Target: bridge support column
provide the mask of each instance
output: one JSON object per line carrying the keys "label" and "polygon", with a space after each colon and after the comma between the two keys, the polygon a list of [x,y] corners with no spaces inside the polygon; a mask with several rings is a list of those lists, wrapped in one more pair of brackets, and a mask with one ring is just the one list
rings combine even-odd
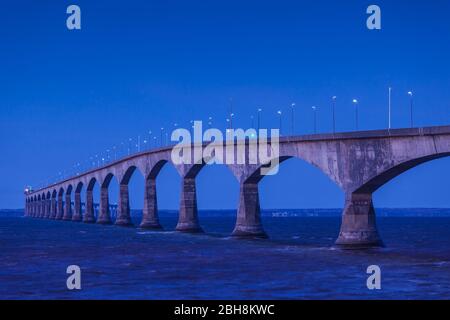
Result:
{"label": "bridge support column", "polygon": [[46,199],[45,201],[46,203],[46,207],[45,216],[43,216],[47,219],[51,218],[50,217],[51,205],[51,201],[50,199]]}
{"label": "bridge support column", "polygon": [[76,221],[77,222],[82,221],[81,204],[81,195],[79,192],[75,192],[74,199],[74,213],[72,216],[72,221]]}
{"label": "bridge support column", "polygon": [[129,199],[129,192],[128,185],[126,184],[122,184],[120,185],[119,196],[119,202],[117,215],[115,224],[121,226],[132,226],[133,224],[131,220],[130,212]]}
{"label": "bridge support column", "polygon": [[36,202],[36,210],[35,217],[38,218],[39,218],[40,212],[40,202],[38,199]]}
{"label": "bridge support column", "polygon": [[144,201],[143,214],[142,221],[140,225],[141,228],[152,229],[162,229],[162,228],[159,222],[158,213],[157,203],[156,184],[156,179],[150,178],[146,180],[145,188]]}
{"label": "bridge support column", "polygon": [[102,224],[110,224],[112,223],[110,214],[109,205],[109,201],[108,188],[106,187],[102,187],[100,191],[100,210],[99,215],[97,221],[97,223]]}
{"label": "bridge support column", "polygon": [[93,196],[93,191],[91,190],[87,190],[86,193],[86,200],[85,213],[83,218],[83,222],[88,223],[94,223],[95,221],[94,209]]}
{"label": "bridge support column", "polygon": [[50,219],[55,219],[56,217],[56,209],[57,211],[56,204],[56,198],[52,197],[50,201],[51,201],[50,208]]}
{"label": "bridge support column", "polygon": [[336,242],[337,245],[345,247],[377,247],[384,246],[378,234],[376,223],[375,212],[372,199],[372,194],[362,194],[353,193],[349,194],[346,194],[345,204],[339,237]]}
{"label": "bridge support column", "polygon": [[203,232],[199,224],[198,219],[195,178],[188,178],[184,177],[182,180],[182,187],[180,201],[179,219],[176,228],[177,231],[183,232],[196,233]]}
{"label": "bridge support column", "polygon": [[57,212],[56,218],[57,220],[61,220],[64,214],[64,210],[63,195],[61,194],[62,195],[58,195]]}
{"label": "bridge support column", "polygon": [[259,192],[257,183],[241,183],[240,188],[239,205],[237,215],[236,224],[232,234],[233,237],[246,238],[267,238],[267,235],[264,230],[261,223],[260,212]]}
{"label": "bridge support column", "polygon": [[45,205],[43,200],[40,200],[39,203],[39,216],[37,217],[42,218],[43,218],[44,206]]}
{"label": "bridge support column", "polygon": [[64,220],[68,221],[72,219],[72,209],[71,198],[70,194],[67,194],[65,197],[65,204],[63,220]]}

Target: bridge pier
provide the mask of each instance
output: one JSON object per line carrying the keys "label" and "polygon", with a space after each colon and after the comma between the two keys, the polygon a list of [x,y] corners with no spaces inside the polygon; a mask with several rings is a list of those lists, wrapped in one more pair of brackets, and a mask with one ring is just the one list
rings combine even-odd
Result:
{"label": "bridge pier", "polygon": [[349,193],[351,194],[346,194],[344,211],[342,217],[341,229],[336,244],[343,247],[353,248],[368,247],[381,247],[383,244],[377,230],[375,212],[372,199],[372,194],[368,193],[367,194]]}
{"label": "bridge pier", "polygon": [[87,190],[86,193],[86,200],[85,213],[83,217],[83,222],[88,223],[94,223],[95,221],[94,207],[93,198],[93,191],[91,190]]}
{"label": "bridge pier", "polygon": [[162,229],[162,228],[159,222],[158,213],[157,201],[156,186],[156,179],[152,178],[146,179],[145,188],[143,214],[142,221],[140,225],[141,228],[152,229]]}
{"label": "bridge pier", "polygon": [[39,201],[40,205],[39,218],[43,218],[44,214],[45,206],[44,200],[41,200]]}
{"label": "bridge pier", "polygon": [[38,218],[39,218],[40,212],[40,200],[37,200],[36,203],[36,212],[35,217]]}
{"label": "bridge pier", "polygon": [[65,199],[65,204],[64,211],[63,220],[68,221],[72,219],[72,209],[71,198],[70,194],[66,194]]}
{"label": "bridge pier", "polygon": [[77,222],[82,221],[81,204],[81,195],[79,192],[75,192],[74,199],[74,213],[72,216],[72,221],[76,221]]}
{"label": "bridge pier", "polygon": [[240,189],[239,204],[235,227],[232,233],[232,237],[245,238],[267,238],[267,235],[264,230],[261,223],[260,212],[259,192],[257,183],[240,183]]}
{"label": "bridge pier", "polygon": [[56,217],[56,198],[54,197],[52,197],[50,201],[50,217],[48,218],[52,219],[55,219]]}
{"label": "bridge pier", "polygon": [[45,207],[45,213],[44,218],[49,219],[50,217],[51,204],[51,200],[50,199],[46,199],[45,202],[46,206]]}
{"label": "bridge pier", "polygon": [[131,220],[130,212],[129,199],[129,192],[128,185],[126,184],[122,184],[120,185],[119,196],[119,202],[118,211],[116,219],[115,224],[121,226],[132,226],[133,224]]}
{"label": "bridge pier", "polygon": [[97,223],[102,224],[110,224],[112,223],[110,214],[109,205],[109,201],[108,188],[102,186],[100,192],[100,210],[99,215],[97,221]]}
{"label": "bridge pier", "polygon": [[196,189],[195,178],[182,177],[182,187],[180,199],[180,206],[178,224],[177,222],[176,230],[181,232],[198,233],[203,232],[199,224],[198,217],[197,203],[196,194]]}
{"label": "bridge pier", "polygon": [[63,195],[61,194],[59,195],[58,195],[57,212],[56,218],[57,220],[61,220],[64,214],[64,208],[63,199]]}

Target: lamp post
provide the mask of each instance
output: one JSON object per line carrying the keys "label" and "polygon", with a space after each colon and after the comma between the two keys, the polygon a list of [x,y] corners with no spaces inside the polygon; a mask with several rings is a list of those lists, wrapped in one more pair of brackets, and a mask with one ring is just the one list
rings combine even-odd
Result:
{"label": "lamp post", "polygon": [[163,145],[163,133],[164,129],[165,128],[161,127],[160,136],[160,140],[161,148]]}
{"label": "lamp post", "polygon": [[280,110],[278,110],[277,113],[279,117],[279,125],[280,137],[282,134],[282,111]]}
{"label": "lamp post", "polygon": [[413,127],[413,93],[412,91],[408,91],[408,94],[410,98],[410,125],[412,129]]}
{"label": "lamp post", "polygon": [[295,127],[295,117],[294,110],[296,105],[297,104],[293,103],[291,105],[291,133],[292,137],[294,135]]}
{"label": "lamp post", "polygon": [[257,129],[259,133],[260,128],[261,116],[262,108],[258,108],[257,113]]}
{"label": "lamp post", "polygon": [[131,151],[131,146],[132,138],[128,138],[130,139],[127,141],[129,141],[128,146],[128,155],[130,155]]}
{"label": "lamp post", "polygon": [[151,149],[152,135],[152,131],[150,130],[148,131],[149,137],[148,141],[149,145],[149,149]]}
{"label": "lamp post", "polygon": [[388,129],[391,129],[391,101],[392,89],[390,86],[388,89]]}
{"label": "lamp post", "polygon": [[357,99],[353,99],[352,101],[355,106],[355,118],[356,130],[359,130],[359,123],[358,106],[358,101]]}
{"label": "lamp post", "polygon": [[312,108],[314,116],[314,134],[318,133],[317,132],[317,108],[316,106],[312,106]]}
{"label": "lamp post", "polygon": [[233,110],[233,99],[231,96],[229,100],[230,102],[230,129],[234,128],[233,127],[233,115],[234,117]]}
{"label": "lamp post", "polygon": [[337,97],[335,96],[333,96],[332,99],[332,112],[333,128],[333,135],[336,131],[336,124],[335,113],[336,101]]}

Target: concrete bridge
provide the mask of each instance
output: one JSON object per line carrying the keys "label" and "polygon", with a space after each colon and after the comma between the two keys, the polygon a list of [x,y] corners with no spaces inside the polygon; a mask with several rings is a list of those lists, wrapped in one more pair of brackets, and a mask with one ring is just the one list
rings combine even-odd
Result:
{"label": "concrete bridge", "polygon": [[[323,134],[280,138],[280,163],[294,157],[299,158],[318,168],[341,188],[346,193],[340,232],[336,244],[344,246],[381,246],[382,242],[377,231],[372,195],[376,190],[400,174],[420,164],[450,155],[450,126],[407,129],[383,130],[330,134]],[[133,174],[140,172],[145,178],[145,185],[143,215],[140,227],[144,228],[161,229],[158,214],[156,191],[156,179],[162,167],[171,161],[171,147],[166,147],[136,154],[41,189],[26,194],[26,215],[32,217],[81,221],[88,223],[112,224],[107,190],[114,175],[119,182],[120,190],[116,225],[131,226],[128,184]],[[240,191],[236,222],[232,235],[238,237],[266,237],[261,221],[258,183],[265,176],[261,174],[261,165],[250,165],[235,164],[227,166],[239,182]],[[196,188],[196,176],[206,164],[204,162],[191,165],[174,165],[182,179],[178,224],[175,229],[182,232],[201,232],[197,211]],[[100,207],[97,220],[94,215],[93,190],[95,183],[100,184]],[[81,192],[84,187],[86,192],[85,211],[81,205]],[[73,209],[71,203],[71,194],[74,194]],[[206,145],[196,145],[195,148],[204,148]]]}

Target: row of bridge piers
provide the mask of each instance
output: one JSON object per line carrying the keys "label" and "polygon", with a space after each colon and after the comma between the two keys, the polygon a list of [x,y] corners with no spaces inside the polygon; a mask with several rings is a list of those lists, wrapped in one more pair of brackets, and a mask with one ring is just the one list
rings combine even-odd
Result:
{"label": "row of bridge piers", "polygon": [[[86,190],[86,198],[83,206],[80,192],[75,192],[73,202],[70,194],[59,193],[55,196],[34,201],[26,200],[26,215],[32,217],[100,224],[112,224],[111,209],[107,187],[101,187],[98,214],[95,215],[93,189]],[[378,246],[382,244],[377,231],[375,219],[375,213],[372,202],[372,196],[367,194],[350,194],[346,199],[340,234],[336,242],[338,245],[356,247]],[[259,192],[257,183],[241,183],[236,222],[232,236],[239,238],[267,238],[261,221]],[[182,232],[197,233],[202,232],[198,217],[196,184],[194,178],[182,178],[179,214],[176,230]],[[162,230],[158,215],[156,184],[156,179],[147,179],[145,185],[143,213],[139,228]],[[120,184],[116,218],[114,224],[120,226],[133,226],[130,213],[129,189],[127,184]]]}

